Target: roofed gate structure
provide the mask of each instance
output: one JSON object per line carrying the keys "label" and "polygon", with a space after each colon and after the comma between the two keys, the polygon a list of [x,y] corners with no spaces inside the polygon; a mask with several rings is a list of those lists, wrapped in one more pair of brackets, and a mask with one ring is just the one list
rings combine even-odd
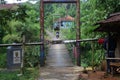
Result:
{"label": "roofed gate structure", "polygon": [[[96,24],[100,26],[98,27],[94,30],[100,32],[104,32],[108,33],[108,41],[107,53],[106,60],[111,60],[110,64],[108,66],[107,64],[107,69],[108,67],[109,69],[109,66],[111,70],[110,71],[112,73],[116,72],[116,69],[115,71],[114,67],[118,68],[120,65],[120,12],[112,14],[110,14],[110,15],[107,19],[100,21],[97,23]],[[114,55],[114,57],[109,57],[108,55],[110,52],[110,47],[114,45],[109,45],[112,43],[108,43],[110,42],[110,39],[109,39],[112,34],[112,38],[113,36],[116,42],[116,45]],[[108,69],[106,70],[108,71],[106,72],[109,72]]]}

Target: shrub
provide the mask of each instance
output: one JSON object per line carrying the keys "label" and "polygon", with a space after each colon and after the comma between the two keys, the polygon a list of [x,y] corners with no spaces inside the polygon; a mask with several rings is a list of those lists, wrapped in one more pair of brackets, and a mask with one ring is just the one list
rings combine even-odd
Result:
{"label": "shrub", "polygon": [[4,54],[0,54],[0,68],[5,68],[6,66],[6,53],[2,53]]}

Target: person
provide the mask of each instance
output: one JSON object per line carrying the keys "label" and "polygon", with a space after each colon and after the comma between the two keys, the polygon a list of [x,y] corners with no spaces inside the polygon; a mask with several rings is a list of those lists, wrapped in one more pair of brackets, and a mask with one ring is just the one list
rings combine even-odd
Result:
{"label": "person", "polygon": [[59,32],[56,32],[56,38],[59,38]]}
{"label": "person", "polygon": [[[106,57],[109,58],[114,58],[115,56],[116,42],[114,38],[112,38],[114,37],[110,35],[110,36],[105,38],[104,41],[103,45],[104,49],[108,52],[106,52]],[[111,73],[110,62],[114,62],[114,60],[107,59],[107,70],[108,74],[110,71]]]}

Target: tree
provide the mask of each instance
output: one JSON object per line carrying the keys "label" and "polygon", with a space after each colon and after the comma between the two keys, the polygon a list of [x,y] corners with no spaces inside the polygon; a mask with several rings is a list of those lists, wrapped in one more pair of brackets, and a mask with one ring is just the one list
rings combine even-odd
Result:
{"label": "tree", "polygon": [[[24,3],[26,4],[21,4],[18,6],[20,7],[15,10],[8,9],[4,9],[0,10],[0,19],[1,17],[0,21],[1,25],[0,23],[0,30],[2,31],[1,34],[2,32],[1,39],[1,43],[9,43],[18,42],[22,42],[22,35],[25,35],[26,37],[26,42],[35,42],[39,41],[40,29],[39,22],[38,17],[39,19],[39,14],[36,8],[36,5],[34,8],[33,4],[29,3]],[[31,65],[35,65],[33,64],[39,61],[40,60],[35,58],[38,57],[39,57],[39,47],[37,46],[38,47],[34,46],[36,47],[31,46],[33,47],[27,47],[28,50],[25,51],[26,55],[25,54],[25,59],[27,62],[26,61],[27,66],[30,65],[29,62],[30,63],[32,64]],[[33,60],[31,61],[31,58],[37,60]],[[35,62],[33,61],[37,61]]]}
{"label": "tree", "polygon": [[112,13],[119,12],[120,10],[120,1],[118,0],[112,1],[114,0],[97,0],[96,3],[96,7],[100,10],[105,10],[106,12],[106,14],[111,14]]}

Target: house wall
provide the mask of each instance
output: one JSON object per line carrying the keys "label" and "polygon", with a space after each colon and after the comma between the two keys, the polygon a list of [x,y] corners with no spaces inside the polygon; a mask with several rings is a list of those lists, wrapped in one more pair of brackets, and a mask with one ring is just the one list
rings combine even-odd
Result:
{"label": "house wall", "polygon": [[60,27],[62,28],[71,28],[74,24],[74,22],[68,21],[64,21],[66,22],[62,22],[63,26]]}
{"label": "house wall", "polygon": [[53,28],[56,28],[57,26],[61,28],[71,28],[75,26],[73,21],[64,21],[60,22],[56,22],[53,24]]}
{"label": "house wall", "polygon": [[120,58],[120,36],[117,36],[117,46],[115,52],[115,57]]}

